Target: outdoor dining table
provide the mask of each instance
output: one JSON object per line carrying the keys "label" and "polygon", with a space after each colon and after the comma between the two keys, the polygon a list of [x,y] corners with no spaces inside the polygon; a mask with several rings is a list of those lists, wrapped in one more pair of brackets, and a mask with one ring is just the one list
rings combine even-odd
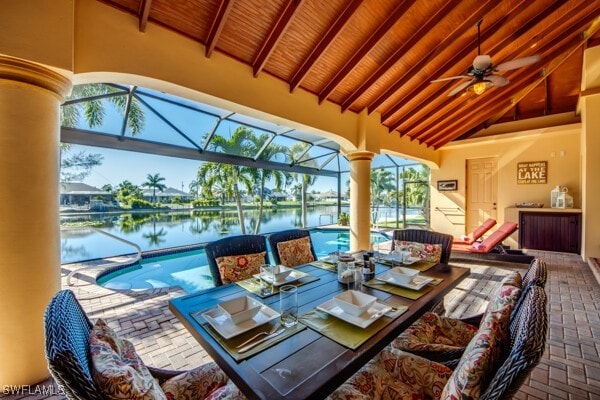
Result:
{"label": "outdoor dining table", "polygon": [[[451,290],[470,274],[468,268],[438,264],[424,273],[429,276],[444,279],[417,299],[413,300],[369,287],[364,287],[363,291],[377,297],[380,302],[397,307],[408,306],[407,310],[386,325],[353,350],[310,328],[304,329],[257,353],[239,362],[227,352],[215,337],[208,332],[208,327],[192,316],[202,310],[213,308],[220,302],[249,294],[247,290],[237,284],[229,284],[172,299],[169,304],[170,309],[208,353],[249,399],[317,399],[324,398],[350,377],[417,319],[441,300]],[[296,268],[318,278],[298,287],[298,297],[299,315],[310,312],[320,305],[346,289],[345,285],[338,282],[336,273],[308,264]],[[279,311],[279,295],[273,295],[260,300],[275,310]],[[376,275],[387,271],[389,267],[377,264]]]}

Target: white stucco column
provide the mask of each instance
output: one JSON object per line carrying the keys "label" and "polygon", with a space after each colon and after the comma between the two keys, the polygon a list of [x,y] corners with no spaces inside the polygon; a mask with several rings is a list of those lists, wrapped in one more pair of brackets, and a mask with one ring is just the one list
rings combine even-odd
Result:
{"label": "white stucco column", "polygon": [[0,225],[0,388],[4,385],[34,384],[46,378],[49,374],[44,352],[44,333],[43,318],[45,309],[50,299],[60,288],[60,248],[58,200],[59,196],[59,105],[72,86],[70,80],[46,67],[16,58],[0,55],[0,181],[2,185],[0,192],[0,214],[2,218]]}
{"label": "white stucco column", "polygon": [[370,183],[371,161],[374,157],[374,153],[369,151],[355,151],[345,154],[350,163],[350,250],[353,251],[363,249],[368,249],[370,245]]}

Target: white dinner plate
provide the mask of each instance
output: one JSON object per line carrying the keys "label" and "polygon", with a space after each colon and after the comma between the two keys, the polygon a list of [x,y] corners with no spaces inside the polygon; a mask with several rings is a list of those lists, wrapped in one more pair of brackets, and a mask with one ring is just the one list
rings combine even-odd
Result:
{"label": "white dinner plate", "polygon": [[232,322],[219,308],[215,308],[201,314],[210,325],[222,336],[226,339],[231,338],[271,321],[274,319],[279,318],[280,314],[267,306],[263,305],[258,313],[251,319],[244,321],[237,325]]}
{"label": "white dinner plate", "polygon": [[386,313],[390,311],[392,307],[376,302],[364,313],[359,316],[353,316],[343,311],[336,303],[334,299],[331,299],[326,302],[318,306],[317,309],[325,312],[328,314],[343,320],[347,322],[362,328],[366,328]]}
{"label": "white dinner plate", "polygon": [[420,275],[415,276],[412,282],[405,283],[396,281],[393,277],[388,271],[382,274],[375,277],[378,280],[394,285],[414,290],[420,290],[426,285],[434,280],[433,278],[427,277]]}
{"label": "white dinner plate", "polygon": [[[286,284],[292,283],[298,280],[303,277],[308,276],[308,274],[304,272],[296,270],[293,270],[290,274],[283,279],[282,280],[278,280],[274,282],[274,286],[278,287],[279,286]],[[254,277],[258,279],[262,279],[260,274],[255,274]],[[267,282],[271,277],[267,276],[266,278]]]}

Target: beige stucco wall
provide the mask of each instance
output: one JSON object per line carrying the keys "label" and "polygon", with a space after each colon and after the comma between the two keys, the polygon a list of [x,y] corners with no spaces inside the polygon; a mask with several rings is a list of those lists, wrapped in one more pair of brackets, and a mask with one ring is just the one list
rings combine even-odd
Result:
{"label": "beige stucco wall", "polygon": [[[458,145],[448,145],[441,150],[439,169],[433,169],[431,175],[431,226],[434,230],[459,236],[465,233],[466,160],[487,157],[498,157],[498,170],[497,219],[499,223],[504,222],[504,208],[514,206],[516,202],[540,202],[549,207],[550,192],[556,185],[567,186],[574,199],[575,207],[581,207],[581,185],[580,144],[581,128],[580,123],[563,127],[511,134],[501,138],[488,138]],[[526,161],[548,161],[548,184],[517,184],[517,163]],[[438,192],[436,182],[440,180],[451,180],[458,179],[458,191]],[[443,212],[438,209],[460,208],[458,212]],[[516,248],[517,242],[513,240],[507,243]]]}
{"label": "beige stucco wall", "polygon": [[583,169],[582,180],[583,184],[582,205],[584,215],[582,241],[582,254],[584,258],[593,257],[600,258],[600,209],[598,205],[600,197],[600,157],[598,157],[600,149],[600,47],[597,46],[586,50],[584,54],[584,63],[582,81],[582,89],[583,93],[580,104],[582,123],[582,144],[581,148]]}

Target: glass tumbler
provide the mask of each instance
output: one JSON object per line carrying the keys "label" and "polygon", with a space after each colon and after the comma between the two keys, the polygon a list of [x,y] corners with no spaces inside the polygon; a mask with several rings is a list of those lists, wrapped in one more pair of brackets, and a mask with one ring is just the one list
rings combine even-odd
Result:
{"label": "glass tumbler", "polygon": [[262,296],[267,296],[273,294],[274,270],[274,266],[266,264],[260,265],[260,292]]}
{"label": "glass tumbler", "polygon": [[280,304],[281,322],[285,327],[289,327],[293,326],[297,323],[298,315],[298,310],[297,287],[293,285],[285,285],[280,287],[279,294],[280,292]]}

